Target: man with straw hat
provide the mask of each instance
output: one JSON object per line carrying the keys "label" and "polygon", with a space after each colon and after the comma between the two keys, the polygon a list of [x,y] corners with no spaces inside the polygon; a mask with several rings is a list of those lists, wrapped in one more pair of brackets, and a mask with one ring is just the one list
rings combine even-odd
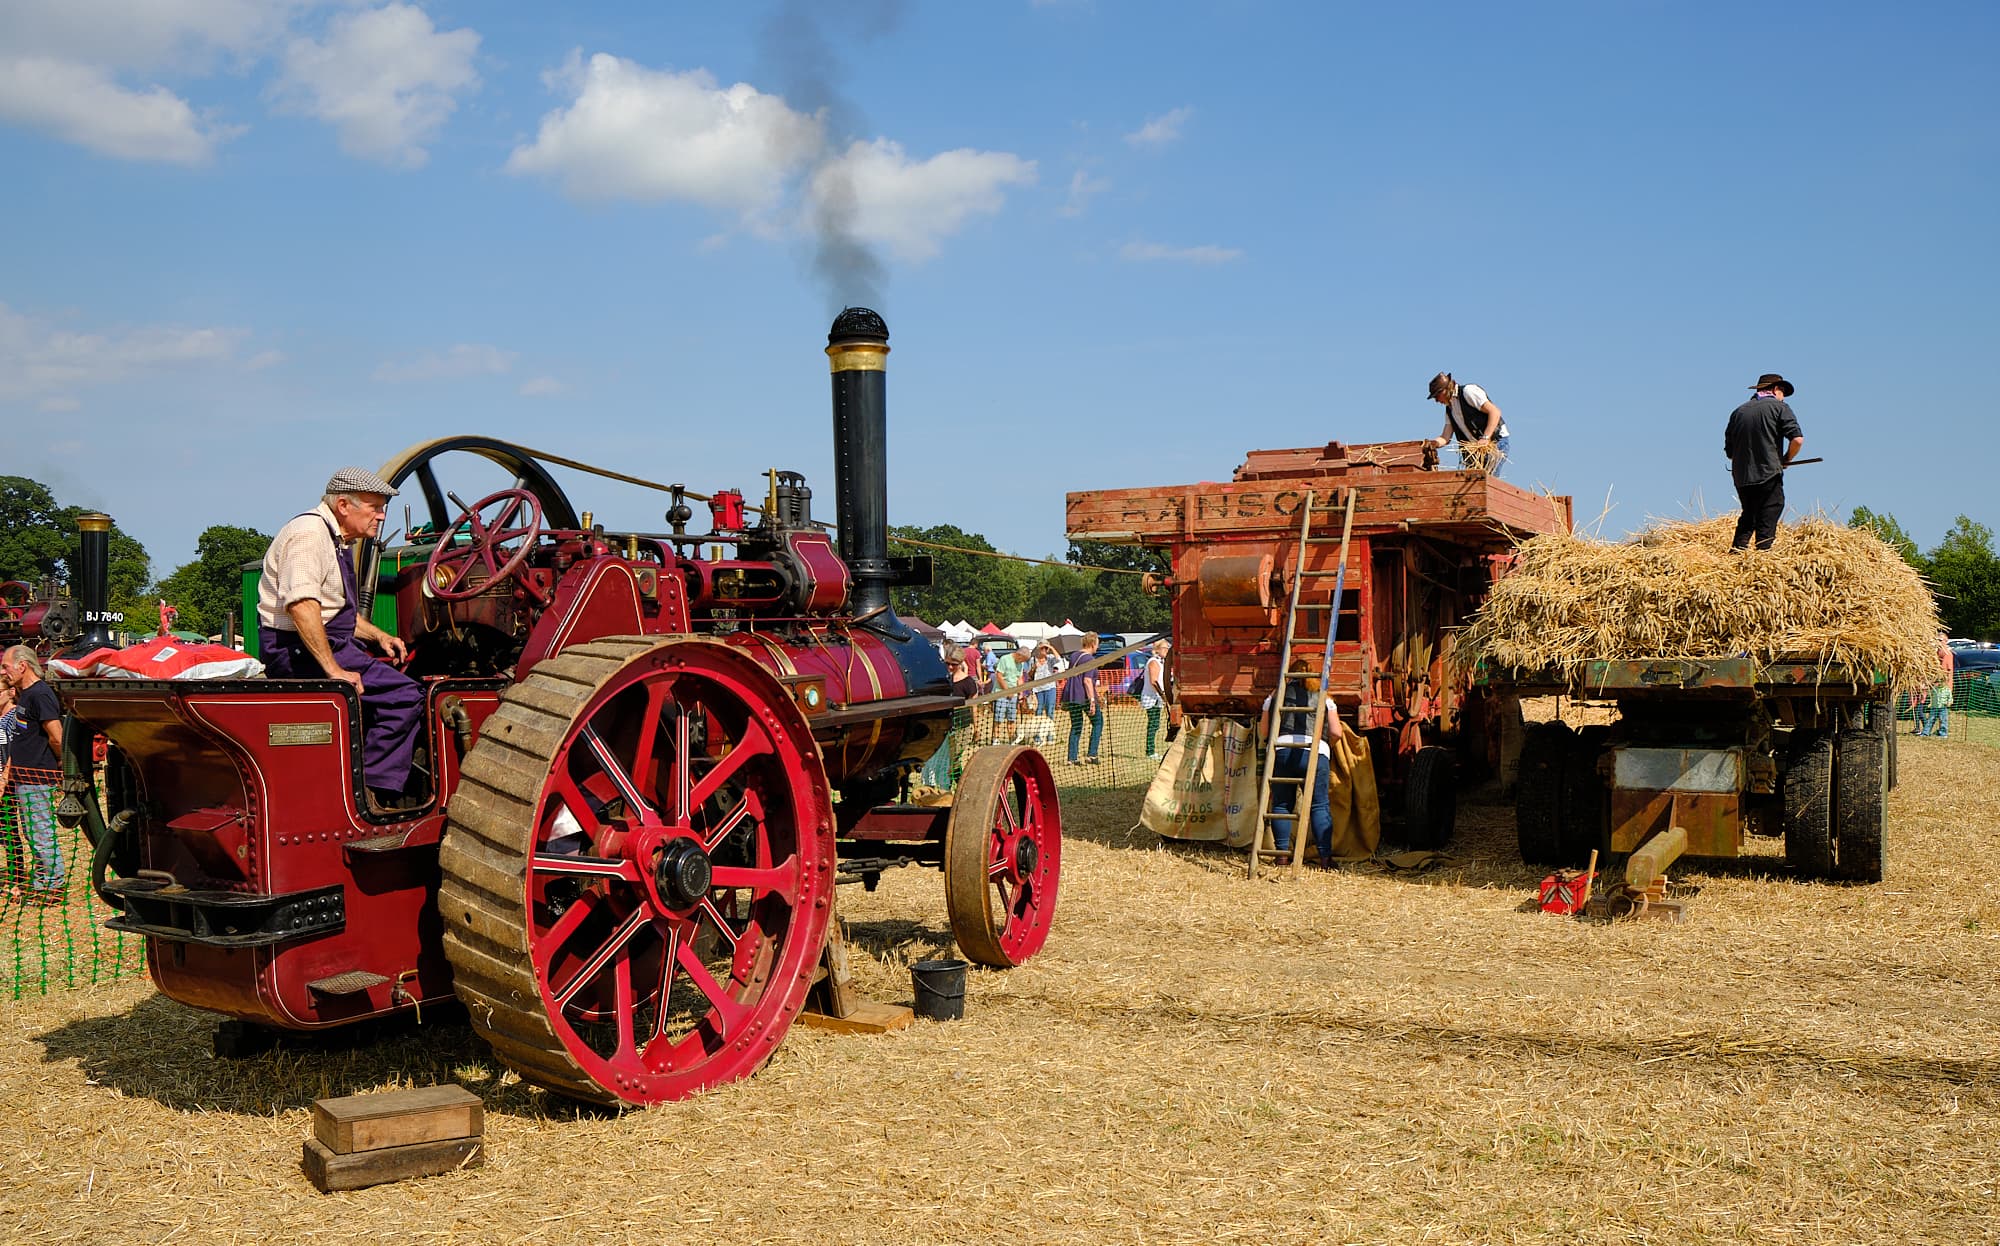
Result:
{"label": "man with straw hat", "polygon": [[[360,615],[351,545],[377,533],[385,517],[387,502],[398,490],[372,472],[360,467],[343,467],[328,480],[319,506],[286,522],[274,538],[264,559],[259,592],[260,655],[271,678],[328,678],[352,684],[363,701],[363,777],[378,810],[395,806],[407,786],[425,698],[421,685],[391,664],[407,660],[405,643]],[[362,646],[374,644],[390,660],[385,662]]]}
{"label": "man with straw hat", "polygon": [[1796,389],[1779,374],[1766,373],[1752,386],[1753,398],[1733,410],[1726,427],[1724,449],[1730,463],[1741,510],[1731,547],[1735,549],[1747,549],[1754,538],[1757,549],[1770,549],[1785,503],[1782,472],[1800,452],[1805,442],[1799,424],[1786,401]]}
{"label": "man with straw hat", "polygon": [[1491,451],[1490,465],[1486,469],[1490,475],[1498,476],[1506,455],[1509,433],[1500,409],[1481,386],[1458,382],[1448,373],[1439,373],[1429,382],[1428,396],[1446,408],[1446,421],[1441,435],[1428,443],[1442,449],[1455,437],[1460,444],[1461,459],[1470,459],[1469,446],[1489,447]]}

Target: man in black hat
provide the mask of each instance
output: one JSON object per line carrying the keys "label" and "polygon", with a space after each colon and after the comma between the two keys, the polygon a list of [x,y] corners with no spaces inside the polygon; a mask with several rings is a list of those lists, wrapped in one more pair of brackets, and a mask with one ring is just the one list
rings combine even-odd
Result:
{"label": "man in black hat", "polygon": [[1774,541],[1777,525],[1784,509],[1783,471],[1800,452],[1805,442],[1798,422],[1786,401],[1796,389],[1779,374],[1764,374],[1752,388],[1754,396],[1731,413],[1725,432],[1724,451],[1730,461],[1741,512],[1731,547],[1747,549],[1754,537],[1757,549],[1769,549]]}

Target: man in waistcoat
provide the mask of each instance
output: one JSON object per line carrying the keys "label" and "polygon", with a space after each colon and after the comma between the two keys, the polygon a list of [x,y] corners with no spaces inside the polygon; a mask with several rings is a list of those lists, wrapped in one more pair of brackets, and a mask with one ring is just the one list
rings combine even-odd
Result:
{"label": "man in waistcoat", "polygon": [[1429,443],[1441,449],[1455,439],[1462,448],[1474,444],[1490,445],[1495,452],[1488,474],[1498,477],[1509,443],[1509,433],[1500,409],[1480,385],[1459,383],[1448,373],[1439,373],[1429,382],[1428,392],[1430,399],[1446,407],[1446,419],[1442,434]]}

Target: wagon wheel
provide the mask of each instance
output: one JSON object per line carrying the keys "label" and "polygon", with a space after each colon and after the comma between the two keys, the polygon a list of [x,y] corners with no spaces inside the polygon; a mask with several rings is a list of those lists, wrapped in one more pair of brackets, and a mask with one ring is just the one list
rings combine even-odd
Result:
{"label": "wagon wheel", "polygon": [[[457,601],[477,596],[512,576],[524,564],[542,530],[541,504],[529,490],[502,489],[466,507],[448,530],[441,535],[427,562],[424,579],[426,587],[440,600]],[[458,544],[462,533],[467,543]]]}
{"label": "wagon wheel", "polygon": [[571,648],[506,693],[467,757],[441,845],[439,906],[456,987],[482,1037],[525,1079],[566,1095],[602,1103],[657,1104],[746,1076],[768,1060],[804,1002],[826,934],[835,864],[830,793],[806,724],[774,678],[748,658],[712,641],[621,636]]}
{"label": "wagon wheel", "polygon": [[1060,809],[1049,762],[1034,748],[1018,746],[976,749],[964,769],[947,827],[944,866],[948,915],[960,951],[979,964],[1004,968],[1022,963],[1044,946],[1057,902],[1061,846]]}
{"label": "wagon wheel", "polygon": [[1404,785],[1404,839],[1411,849],[1435,850],[1443,848],[1451,837],[1455,823],[1457,796],[1452,750],[1437,746],[1421,748],[1414,757]]}
{"label": "wagon wheel", "polygon": [[1608,858],[1609,852],[1606,818],[1609,796],[1608,785],[1596,766],[1609,741],[1610,728],[1602,725],[1590,725],[1576,730],[1574,739],[1569,743],[1564,764],[1564,790],[1559,843],[1562,865],[1583,866],[1594,848]]}
{"label": "wagon wheel", "polygon": [[1559,864],[1562,854],[1561,829],[1565,763],[1574,738],[1571,729],[1562,722],[1543,722],[1528,728],[1518,759],[1515,801],[1517,836],[1522,861],[1537,865]]}
{"label": "wagon wheel", "polygon": [[1783,826],[1787,860],[1795,872],[1806,878],[1828,878],[1832,869],[1833,744],[1830,739],[1811,729],[1794,729],[1782,780],[1784,813]]}
{"label": "wagon wheel", "polygon": [[1840,734],[1836,741],[1833,777],[1833,809],[1836,828],[1833,867],[1833,876],[1847,882],[1876,883],[1882,880],[1886,861],[1886,740],[1874,731],[1859,731]]}

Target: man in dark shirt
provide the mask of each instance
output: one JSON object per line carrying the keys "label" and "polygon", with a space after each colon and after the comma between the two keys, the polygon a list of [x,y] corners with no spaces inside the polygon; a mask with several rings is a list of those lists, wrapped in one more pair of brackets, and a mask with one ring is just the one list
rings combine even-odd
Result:
{"label": "man in dark shirt", "polygon": [[9,743],[6,761],[7,781],[33,861],[28,896],[31,902],[53,905],[64,901],[65,875],[55,819],[57,785],[61,779],[62,712],[57,698],[42,677],[41,663],[31,648],[17,645],[0,652],[0,674],[16,692],[21,727]]}
{"label": "man in dark shirt", "polygon": [[1757,549],[1770,549],[1784,507],[1783,470],[1803,448],[1804,440],[1799,424],[1786,401],[1796,389],[1779,374],[1764,374],[1752,388],[1754,397],[1731,412],[1725,434],[1724,451],[1730,461],[1741,512],[1731,547],[1747,549],[1754,537]]}

